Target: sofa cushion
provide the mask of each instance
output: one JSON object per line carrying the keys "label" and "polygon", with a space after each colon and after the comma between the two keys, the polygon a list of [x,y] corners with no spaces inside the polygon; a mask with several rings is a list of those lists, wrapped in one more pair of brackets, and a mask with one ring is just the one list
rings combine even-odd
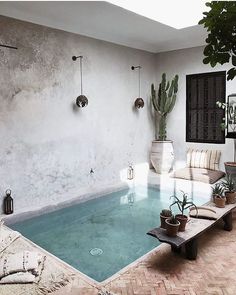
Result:
{"label": "sofa cushion", "polygon": [[201,150],[193,149],[189,148],[187,152],[187,167],[192,168],[202,168],[214,170],[219,170],[219,164],[221,153],[221,151],[217,150]]}
{"label": "sofa cushion", "polygon": [[198,181],[206,183],[213,184],[214,183],[225,175],[225,173],[221,171],[217,170],[213,170],[201,168],[190,168],[186,167],[188,168],[183,168],[176,171],[171,174],[171,177],[184,179],[189,180]]}

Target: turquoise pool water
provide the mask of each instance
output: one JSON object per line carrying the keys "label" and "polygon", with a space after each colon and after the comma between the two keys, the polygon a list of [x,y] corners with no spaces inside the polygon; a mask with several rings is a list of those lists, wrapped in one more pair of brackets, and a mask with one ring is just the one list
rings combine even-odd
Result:
{"label": "turquoise pool water", "polygon": [[[147,235],[146,232],[154,227],[160,226],[159,215],[162,208],[168,208],[170,202],[169,198],[171,194],[167,192],[161,192],[157,189],[144,187],[137,187],[131,190],[124,190],[117,192],[92,200],[43,215],[26,220],[10,226],[34,242],[63,260],[90,277],[100,282],[114,274],[124,267],[154,248],[160,244],[157,240]],[[194,202],[199,205],[205,202],[203,199],[197,198]]]}

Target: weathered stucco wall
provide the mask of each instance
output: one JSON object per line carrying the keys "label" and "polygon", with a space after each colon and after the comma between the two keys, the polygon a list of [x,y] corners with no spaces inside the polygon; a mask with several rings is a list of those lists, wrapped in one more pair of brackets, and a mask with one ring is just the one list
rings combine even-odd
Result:
{"label": "weathered stucco wall", "polygon": [[[217,66],[213,68],[208,65],[204,65],[202,61],[204,56],[203,51],[204,47],[196,47],[194,48],[174,51],[157,54],[157,81],[161,81],[161,73],[166,72],[168,79],[172,79],[175,74],[179,74],[179,87],[176,105],[174,109],[168,118],[167,128],[168,130],[168,137],[174,141],[175,163],[175,168],[183,167],[186,163],[186,151],[188,147],[211,149],[218,149],[222,151],[221,161],[220,166],[223,171],[224,169],[224,161],[233,161],[233,139],[226,139],[226,144],[213,144],[191,143],[186,143],[186,75],[191,74],[195,74],[216,71],[224,71],[230,69],[230,65]],[[226,95],[236,92],[236,79],[226,82]]]}
{"label": "weathered stucco wall", "polygon": [[[16,211],[23,211],[69,199],[78,196],[82,190],[89,191],[93,187],[120,182],[120,170],[127,167],[129,162],[138,163],[148,162],[150,143],[154,135],[153,126],[147,105],[150,91],[150,84],[155,81],[155,68],[156,57],[152,54],[73,34],[0,16],[1,42],[18,46],[18,50],[0,48],[0,132],[1,136],[0,153],[0,192],[3,197],[6,188],[12,188]],[[79,62],[72,62],[71,55],[84,55],[84,92],[89,100],[88,108],[78,109],[74,104],[75,98],[79,95],[80,87]],[[137,111],[133,111],[133,103],[138,94],[137,83],[137,74],[130,69],[132,65],[142,65],[142,88],[141,92],[146,104],[144,109]],[[95,173],[91,176],[90,168],[94,169]]]}

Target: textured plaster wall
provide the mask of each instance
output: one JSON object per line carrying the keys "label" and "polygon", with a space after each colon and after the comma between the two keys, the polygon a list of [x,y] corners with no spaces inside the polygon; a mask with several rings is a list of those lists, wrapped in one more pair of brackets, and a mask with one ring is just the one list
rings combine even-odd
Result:
{"label": "textured plaster wall", "polygon": [[[156,71],[156,55],[73,34],[0,16],[1,42],[18,46],[19,50],[12,50],[0,48],[0,130],[1,137],[0,152],[0,192],[3,197],[6,188],[12,188],[16,211],[24,211],[76,197],[83,191],[91,191],[93,187],[97,187],[120,182],[120,170],[127,167],[129,161],[135,164],[148,162],[150,143],[154,135],[148,104],[151,83],[155,81]],[[89,100],[88,108],[78,109],[74,104],[75,98],[79,95],[80,85],[79,62],[72,62],[71,55],[84,55],[83,67],[84,71],[84,92]],[[142,65],[142,87],[141,94],[145,101],[145,108],[138,111],[132,110],[133,103],[138,94],[137,83],[137,74],[129,69],[133,65]],[[91,176],[90,168],[94,169],[95,173]]]}
{"label": "textured plaster wall", "polygon": [[[195,48],[180,50],[157,54],[157,81],[161,80],[161,73],[166,72],[169,79],[173,78],[176,73],[179,75],[179,89],[175,108],[169,116],[167,125],[168,129],[168,137],[174,141],[175,163],[176,168],[185,166],[186,160],[186,151],[188,147],[211,149],[218,149],[222,151],[221,161],[220,166],[223,171],[224,167],[223,163],[226,161],[233,161],[233,140],[227,138],[225,144],[213,144],[191,143],[186,142],[186,124],[186,75],[216,71],[222,71],[227,70],[231,67],[224,66],[220,66],[213,68],[202,63],[204,47],[195,47]],[[226,87],[226,95],[236,92],[236,78],[232,81],[227,82]]]}

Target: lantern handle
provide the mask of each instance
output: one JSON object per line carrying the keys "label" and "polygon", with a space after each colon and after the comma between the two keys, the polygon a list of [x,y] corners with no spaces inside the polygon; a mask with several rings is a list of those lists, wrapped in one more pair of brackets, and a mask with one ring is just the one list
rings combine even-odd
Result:
{"label": "lantern handle", "polygon": [[6,190],[6,195],[11,195],[11,190],[9,189]]}

